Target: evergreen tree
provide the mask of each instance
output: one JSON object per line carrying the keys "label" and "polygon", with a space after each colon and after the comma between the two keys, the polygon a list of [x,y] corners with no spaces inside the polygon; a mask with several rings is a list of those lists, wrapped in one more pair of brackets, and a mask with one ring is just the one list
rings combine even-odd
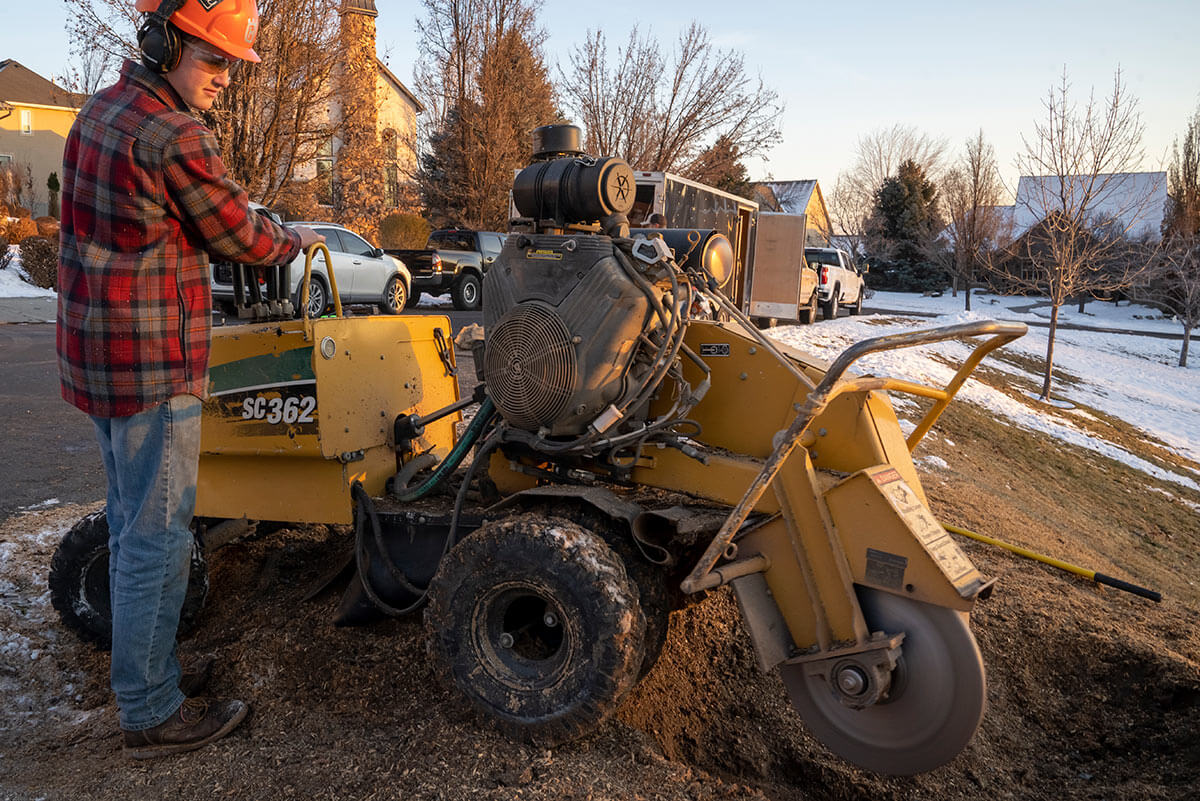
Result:
{"label": "evergreen tree", "polygon": [[907,159],[899,167],[896,175],[886,178],[875,193],[873,210],[867,225],[867,250],[877,266],[868,276],[876,288],[923,291],[939,288],[946,283],[946,273],[928,257],[941,224],[937,209],[937,190],[920,165]]}
{"label": "evergreen tree", "polygon": [[421,43],[422,59],[418,66],[417,84],[431,108],[417,178],[429,220],[439,227],[452,225],[505,231],[508,218],[508,195],[515,170],[530,163],[533,128],[561,121],[541,50],[543,34],[537,24],[538,0],[471,0],[461,3],[444,0],[425,0],[427,18]]}
{"label": "evergreen tree", "polygon": [[1176,141],[1172,161],[1168,169],[1168,183],[1169,195],[1167,212],[1163,225],[1164,238],[1193,237],[1200,233],[1200,108],[1188,123],[1187,131],[1182,142]]}

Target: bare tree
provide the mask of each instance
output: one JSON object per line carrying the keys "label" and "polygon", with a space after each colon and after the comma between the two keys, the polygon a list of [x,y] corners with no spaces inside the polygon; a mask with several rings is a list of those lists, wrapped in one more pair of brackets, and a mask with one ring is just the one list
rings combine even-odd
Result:
{"label": "bare tree", "polygon": [[93,49],[72,52],[72,63],[68,64],[66,73],[55,78],[57,84],[67,90],[78,95],[91,95],[112,81],[116,66],[121,62],[104,50]]}
{"label": "bare tree", "polygon": [[735,51],[714,49],[706,28],[694,21],[682,31],[668,63],[657,41],[633,28],[626,43],[611,61],[604,33],[590,30],[585,42],[570,53],[570,71],[560,71],[560,86],[570,111],[586,130],[588,151],[599,154],[620,156],[638,169],[672,171],[691,178],[692,173],[710,169],[717,146],[743,159],[765,155],[781,138],[779,123],[783,108],[776,92],[747,74],[744,57]]}
{"label": "bare tree", "polygon": [[946,148],[945,140],[932,138],[912,127],[897,124],[889,128],[879,128],[859,138],[855,151],[855,159],[850,168],[839,173],[830,200],[829,208],[834,227],[842,234],[858,238],[864,235],[867,221],[871,214],[876,193],[885,179],[896,175],[900,165],[910,160],[922,169],[925,176],[936,183],[940,180]]}
{"label": "bare tree", "polygon": [[971,310],[971,289],[977,275],[989,266],[993,249],[1000,245],[999,239],[1004,225],[1004,216],[999,207],[1004,196],[1004,188],[1000,178],[993,149],[981,130],[966,142],[965,152],[947,171],[941,182],[940,201],[948,220],[944,238],[946,246],[942,263],[953,278],[955,289],[961,283],[965,288],[965,310]]}
{"label": "bare tree", "polygon": [[[220,141],[223,159],[232,176],[248,190],[252,198],[274,206],[289,192],[294,193],[293,176],[296,166],[310,163],[330,142],[336,128],[327,111],[334,96],[333,70],[341,54],[337,45],[339,0],[259,0],[260,32],[255,47],[263,63],[239,65],[231,83],[204,119]],[[92,89],[116,79],[116,69],[124,59],[139,57],[135,37],[140,18],[129,0],[66,0],[72,21],[68,28],[73,56],[90,67],[85,83],[77,88]]]}
{"label": "bare tree", "polygon": [[1191,333],[1200,323],[1200,235],[1194,234],[1189,237],[1178,236],[1167,241],[1148,271],[1144,283],[1137,288],[1134,297],[1173,314],[1183,328],[1183,335],[1178,366],[1187,367],[1188,354]]}
{"label": "bare tree", "polygon": [[1177,140],[1173,148],[1173,157],[1168,169],[1169,200],[1163,227],[1164,242],[1162,254],[1154,263],[1146,282],[1135,295],[1139,299],[1172,313],[1184,329],[1179,361],[1179,367],[1186,367],[1191,333],[1200,323],[1200,109],[1189,121],[1182,143]]}
{"label": "bare tree", "polygon": [[1093,92],[1082,106],[1070,94],[1071,86],[1065,68],[1058,84],[1051,87],[1044,102],[1045,116],[1035,123],[1032,137],[1023,137],[1024,151],[1015,160],[1021,175],[1035,177],[1027,183],[1027,191],[1017,193],[1017,212],[1037,222],[1016,240],[1016,255],[1027,267],[1013,276],[1021,285],[1048,296],[1052,307],[1040,399],[1049,400],[1052,380],[1054,348],[1060,307],[1068,300],[1127,289],[1146,267],[1149,259],[1142,248],[1134,247],[1132,235],[1145,226],[1153,197],[1129,174],[1140,169],[1144,156],[1141,143],[1143,128],[1136,99],[1126,91],[1119,69],[1115,74],[1110,96],[1099,101]]}

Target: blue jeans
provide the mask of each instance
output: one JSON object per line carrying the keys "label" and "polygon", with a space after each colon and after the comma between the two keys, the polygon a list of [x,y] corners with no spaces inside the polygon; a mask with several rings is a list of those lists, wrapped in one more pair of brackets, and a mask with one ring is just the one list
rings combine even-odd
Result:
{"label": "blue jeans", "polygon": [[126,418],[93,418],[108,478],[107,505],[110,555],[109,570],[113,625],[112,639],[111,684],[117,699],[121,729],[132,731],[149,729],[165,721],[178,709],[185,697],[178,687],[181,671],[175,651],[178,622],[188,583],[192,534],[189,528],[195,504],[201,425],[201,401],[193,395],[183,394]]}

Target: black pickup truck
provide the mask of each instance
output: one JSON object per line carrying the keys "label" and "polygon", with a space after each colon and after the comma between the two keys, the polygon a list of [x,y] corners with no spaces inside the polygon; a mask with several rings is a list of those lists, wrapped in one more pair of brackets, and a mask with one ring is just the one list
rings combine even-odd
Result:
{"label": "black pickup truck", "polygon": [[424,250],[386,249],[386,253],[400,259],[408,268],[411,274],[411,302],[415,304],[423,291],[437,296],[449,291],[455,308],[461,310],[481,308],[482,276],[499,255],[506,235],[498,232],[476,231],[456,229],[444,229],[431,232]]}

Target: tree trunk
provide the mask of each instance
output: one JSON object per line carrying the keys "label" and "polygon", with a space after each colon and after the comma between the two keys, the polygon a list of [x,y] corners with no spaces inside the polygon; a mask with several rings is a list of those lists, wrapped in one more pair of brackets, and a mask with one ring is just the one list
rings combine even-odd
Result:
{"label": "tree trunk", "polygon": [[973,275],[969,275],[964,279],[965,287],[964,291],[965,299],[965,310],[969,312],[971,309],[971,299],[973,279]]}
{"label": "tree trunk", "polygon": [[1187,326],[1184,330],[1184,335],[1181,347],[1180,357],[1178,366],[1186,368],[1188,355],[1191,327]]}
{"label": "tree trunk", "polygon": [[959,276],[957,274],[952,277],[952,297],[957,297],[958,291]]}
{"label": "tree trunk", "polygon": [[1053,356],[1058,316],[1060,305],[1053,305],[1048,332],[1048,339],[1045,363],[1043,385],[1040,400],[1049,402],[1053,367]]}
{"label": "tree trunk", "polygon": [[[1080,298],[1079,303],[1079,313],[1082,314],[1085,312],[1085,306],[1088,300],[1087,296],[1085,296]],[[1057,313],[1057,307],[1054,312]]]}

